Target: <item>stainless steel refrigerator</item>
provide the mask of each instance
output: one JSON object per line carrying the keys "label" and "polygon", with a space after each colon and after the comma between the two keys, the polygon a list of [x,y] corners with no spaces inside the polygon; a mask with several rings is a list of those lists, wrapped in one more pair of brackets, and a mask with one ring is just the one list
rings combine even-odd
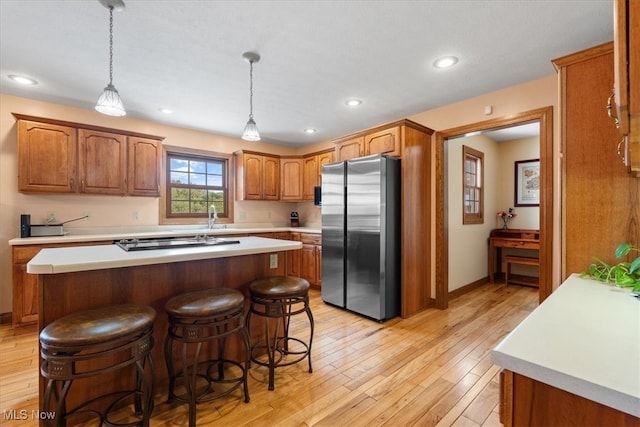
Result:
{"label": "stainless steel refrigerator", "polygon": [[322,169],[322,208],[322,298],[327,303],[338,306],[377,320],[383,320],[398,316],[400,312],[400,159],[381,155],[375,155],[324,165]]}

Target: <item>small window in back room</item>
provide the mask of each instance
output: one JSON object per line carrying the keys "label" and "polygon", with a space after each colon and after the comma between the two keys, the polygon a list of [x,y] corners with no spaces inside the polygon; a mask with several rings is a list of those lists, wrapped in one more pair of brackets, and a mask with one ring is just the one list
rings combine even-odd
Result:
{"label": "small window in back room", "polygon": [[482,224],[484,207],[483,202],[484,198],[483,177],[483,167],[484,153],[467,146],[463,146],[463,224]]}

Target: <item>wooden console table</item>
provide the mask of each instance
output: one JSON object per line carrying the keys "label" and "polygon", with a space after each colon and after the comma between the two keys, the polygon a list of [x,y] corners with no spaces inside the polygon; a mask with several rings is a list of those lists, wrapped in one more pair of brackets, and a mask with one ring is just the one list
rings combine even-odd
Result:
{"label": "wooden console table", "polygon": [[[490,232],[489,242],[488,263],[489,279],[490,283],[494,283],[494,275],[501,272],[502,260],[502,248],[508,248],[540,250],[540,234],[539,230],[518,229],[495,229]],[[496,251],[498,262],[497,272],[495,269],[496,264],[495,260]]]}

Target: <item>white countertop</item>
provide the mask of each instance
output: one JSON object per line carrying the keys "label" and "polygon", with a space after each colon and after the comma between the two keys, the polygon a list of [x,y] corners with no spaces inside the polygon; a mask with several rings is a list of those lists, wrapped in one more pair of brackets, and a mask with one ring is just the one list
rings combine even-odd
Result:
{"label": "white countertop", "polygon": [[212,229],[174,226],[160,226],[150,230],[142,230],[134,228],[112,228],[104,230],[98,228],[94,229],[86,229],[79,233],[74,229],[69,229],[69,234],[62,236],[51,236],[20,238],[15,238],[8,241],[9,245],[30,245],[83,242],[115,240],[135,238],[172,237],[202,235],[202,234],[223,236],[227,235],[248,234],[275,232],[296,232],[320,234],[322,229],[311,227],[263,227],[241,228],[216,228]]}
{"label": "white countertop", "polygon": [[256,237],[238,237],[233,239],[241,242],[236,244],[151,250],[128,252],[115,245],[82,246],[59,248],[44,248],[27,264],[27,272],[34,274],[52,274],[135,266],[175,262],[228,257],[301,249],[302,242]]}
{"label": "white countertop", "polygon": [[491,360],[496,364],[511,371],[635,416],[640,418],[640,300],[630,296],[630,288],[620,288],[580,277],[574,274],[569,278],[505,338],[491,353]]}

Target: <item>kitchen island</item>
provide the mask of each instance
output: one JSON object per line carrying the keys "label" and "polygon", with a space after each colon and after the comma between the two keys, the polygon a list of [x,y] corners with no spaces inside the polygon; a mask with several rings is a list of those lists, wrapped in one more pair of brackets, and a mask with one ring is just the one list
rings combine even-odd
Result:
{"label": "kitchen island", "polygon": [[602,425],[640,425],[640,300],[631,296],[629,288],[621,288],[582,278],[574,274],[508,335],[491,353],[491,361],[505,369],[501,375],[501,420],[505,426],[518,425],[573,426]]}
{"label": "kitchen island", "polygon": [[[155,363],[156,395],[163,393],[167,386],[163,347],[168,325],[164,307],[169,298],[183,292],[212,287],[228,287],[241,290],[248,300],[248,284],[256,278],[266,276],[285,275],[285,251],[301,249],[301,242],[255,237],[237,237],[237,244],[127,252],[115,245],[83,246],[42,249],[27,265],[27,273],[38,274],[39,330],[58,318],[77,311],[115,304],[130,303],[152,306],[157,312],[153,335],[155,343],[152,354]],[[84,379],[75,381],[67,403],[71,408],[80,400],[100,395],[117,388],[127,387],[132,375],[116,374]],[[239,356],[239,346],[231,339],[228,344],[229,354]],[[43,395],[44,379],[40,378],[40,400]],[[261,327],[256,323],[252,329]]]}

